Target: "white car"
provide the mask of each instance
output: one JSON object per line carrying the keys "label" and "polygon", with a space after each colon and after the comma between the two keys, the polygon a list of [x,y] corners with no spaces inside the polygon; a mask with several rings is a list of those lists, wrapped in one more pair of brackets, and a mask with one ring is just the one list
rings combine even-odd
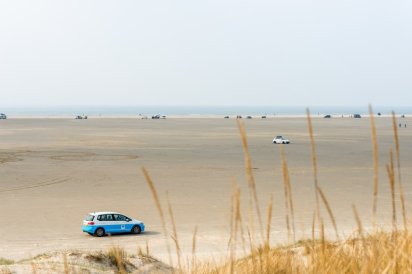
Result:
{"label": "white car", "polygon": [[7,119],[7,116],[5,114],[1,113],[0,114],[0,119]]}
{"label": "white car", "polygon": [[130,218],[122,214],[115,212],[95,212],[88,214],[83,222],[82,228],[83,232],[86,232],[97,237],[101,237],[107,234],[113,234],[126,233],[139,234],[144,231],[145,227],[142,221]]}
{"label": "white car", "polygon": [[289,144],[290,142],[290,141],[282,136],[276,136],[273,140],[272,142],[275,144]]}

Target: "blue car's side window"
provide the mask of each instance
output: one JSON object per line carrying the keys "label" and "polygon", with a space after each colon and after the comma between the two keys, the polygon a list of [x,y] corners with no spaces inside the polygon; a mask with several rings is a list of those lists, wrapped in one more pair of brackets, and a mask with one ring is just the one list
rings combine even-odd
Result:
{"label": "blue car's side window", "polygon": [[114,230],[113,224],[114,226],[113,219],[113,215],[111,214],[102,214],[97,217],[97,221],[98,219],[100,221],[102,226],[105,230],[107,232],[113,232]]}
{"label": "blue car's side window", "polygon": [[118,214],[114,214],[115,221],[126,221],[128,218],[126,216]]}

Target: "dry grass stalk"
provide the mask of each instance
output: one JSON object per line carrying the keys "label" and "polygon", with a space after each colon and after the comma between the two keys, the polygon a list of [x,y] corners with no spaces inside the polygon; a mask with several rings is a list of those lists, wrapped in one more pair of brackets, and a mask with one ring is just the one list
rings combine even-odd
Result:
{"label": "dry grass stalk", "polygon": [[326,246],[326,240],[325,236],[324,223],[322,218],[320,218],[320,226],[321,240],[322,254],[322,258],[323,260],[325,256]]}
{"label": "dry grass stalk", "polygon": [[145,244],[146,250],[146,255],[149,256],[150,256],[150,250],[148,241],[146,239],[146,246]]}
{"label": "dry grass stalk", "polygon": [[235,254],[237,239],[237,224],[238,226],[237,217],[237,212],[238,194],[239,190],[235,179],[233,179],[232,184],[232,193],[231,206],[230,227],[231,228],[229,241],[230,255],[230,267],[228,272],[233,273],[235,259],[236,255]]}
{"label": "dry grass stalk", "polygon": [[248,146],[247,137],[245,127],[241,121],[237,120],[237,122],[241,137],[243,151],[244,153],[245,169],[248,180],[250,206],[249,211],[249,225],[253,233],[254,229],[254,224],[252,210],[254,202],[255,208],[258,218],[259,225],[261,238],[263,241],[263,226],[260,208],[257,194],[255,181],[252,169],[252,164]]}
{"label": "dry grass stalk", "polygon": [[356,222],[357,222],[358,229],[358,233],[360,237],[362,242],[363,250],[366,251],[367,249],[367,248],[364,235],[364,231],[361,219],[359,215],[355,205],[352,205],[352,207]]}
{"label": "dry grass stalk", "polygon": [[36,264],[34,263],[33,258],[30,263],[31,265],[32,270],[32,274],[37,274],[38,272],[38,268]]}
{"label": "dry grass stalk", "polygon": [[318,189],[318,176],[317,163],[317,159],[316,146],[313,133],[313,129],[310,112],[309,109],[306,109],[307,119],[311,145],[312,163],[313,172],[314,178],[315,191],[316,205],[316,215],[319,220],[320,218],[320,212],[319,197],[317,189]]}
{"label": "dry grass stalk", "polygon": [[[289,242],[292,234],[291,232],[291,228],[289,216],[290,208],[289,210],[288,193],[288,189],[284,180],[284,186],[285,210],[285,216],[286,224],[288,235]],[[282,164],[283,166],[283,161]]]}
{"label": "dry grass stalk", "polygon": [[[282,162],[282,172],[284,187],[285,203],[286,211],[286,215],[285,215],[288,232],[288,236],[290,240],[291,235],[293,235],[293,241],[295,241],[295,234],[296,236],[294,217],[294,211],[292,193],[289,172],[288,167],[286,159],[284,152],[283,146],[280,147],[280,151]],[[291,221],[289,218],[289,213],[291,217]]]}
{"label": "dry grass stalk", "polygon": [[[249,249],[249,254],[253,254],[255,253],[255,249],[252,238],[251,239],[251,234],[249,229],[247,229],[247,234],[249,242],[249,246],[250,250]],[[252,273],[256,273],[257,259],[255,256],[252,256],[252,260],[251,270],[249,269],[247,269],[248,272],[252,271]]]}
{"label": "dry grass stalk", "polygon": [[116,266],[117,266],[118,272],[120,274],[124,274],[127,272],[126,271],[125,267],[127,259],[127,254],[124,250],[119,247],[114,246],[109,250],[107,254],[110,260],[113,262],[113,258]]}
{"label": "dry grass stalk", "polygon": [[[238,235],[240,235],[242,247],[244,254],[247,254],[246,249],[246,242],[244,237],[244,233],[242,217],[241,210],[241,192],[239,187],[235,179],[233,179],[232,188],[232,195],[231,216],[232,220],[231,221],[231,232],[229,241],[230,255],[229,273],[232,273],[234,268],[234,264],[236,260],[236,251]],[[249,237],[250,243],[250,247],[252,251],[253,248],[252,241]]]}
{"label": "dry grass stalk", "polygon": [[177,257],[178,261],[178,266],[180,272],[182,270],[181,259],[181,249],[179,244],[176,226],[174,215],[172,207],[170,203],[169,196],[167,195],[168,210],[172,225],[172,238],[175,244]]}
{"label": "dry grass stalk", "polygon": [[197,226],[195,226],[192,239],[192,257],[191,264],[192,274],[196,267],[196,246],[197,230]]}
{"label": "dry grass stalk", "polygon": [[332,223],[335,231],[336,237],[339,241],[339,235],[337,226],[335,218],[333,214],[333,212],[327,199],[325,195],[320,187],[318,187],[318,190],[324,204],[326,208]]}
{"label": "dry grass stalk", "polygon": [[264,245],[263,250],[265,256],[266,257],[262,259],[266,262],[261,264],[266,266],[265,267],[266,273],[269,273],[270,257],[270,241],[271,223],[272,219],[273,203],[273,195],[271,195],[267,210],[267,218],[266,237],[266,241]]}
{"label": "dry grass stalk", "polygon": [[231,206],[230,213],[230,235],[229,239],[228,246],[231,246],[232,242],[236,240],[234,235],[236,218],[235,212],[236,202],[236,198],[237,184],[235,178],[233,178],[232,181],[232,188],[231,203],[230,208]]}
{"label": "dry grass stalk", "polygon": [[142,166],[142,170],[145,177],[147,183],[150,189],[157,208],[159,213],[162,225],[162,227],[165,239],[169,260],[169,264],[172,265],[171,251],[167,237],[168,234],[166,226],[166,223],[162,207],[153,181],[147,170],[143,167]]}
{"label": "dry grass stalk", "polygon": [[407,219],[405,202],[404,195],[403,186],[401,176],[400,155],[400,148],[398,135],[398,131],[396,119],[395,114],[396,113],[392,112],[392,123],[394,134],[394,139],[396,156],[398,181],[399,188],[400,194],[400,198],[402,211],[403,223],[404,229],[407,230]]}
{"label": "dry grass stalk", "polygon": [[63,255],[63,260],[64,272],[65,274],[69,274],[70,272],[67,260],[67,255],[65,252]]}
{"label": "dry grass stalk", "polygon": [[232,201],[233,205],[233,226],[230,237],[229,243],[233,248],[236,246],[237,242],[238,235],[240,235],[242,247],[244,254],[247,254],[246,249],[246,243],[242,217],[241,210],[241,192],[236,180],[233,180]]}
{"label": "dry grass stalk", "polygon": [[378,194],[378,184],[379,168],[378,149],[377,136],[375,122],[373,110],[371,105],[369,105],[369,109],[371,128],[371,135],[373,150],[374,173],[373,202],[373,222],[374,228],[376,225],[377,202]]}
{"label": "dry grass stalk", "polygon": [[270,201],[268,205],[267,212],[267,220],[266,235],[266,239],[265,248],[269,248],[270,244],[270,240],[271,222],[272,218],[273,204],[273,195],[271,195]]}
{"label": "dry grass stalk", "polygon": [[292,191],[290,181],[290,179],[288,169],[286,164],[286,170],[288,175],[287,178],[287,182],[289,201],[289,205],[291,217],[292,230],[293,236],[293,241],[295,241],[296,234],[295,223],[294,209]]}
{"label": "dry grass stalk", "polygon": [[390,149],[389,152],[389,163],[386,167],[387,169],[388,177],[390,185],[391,192],[392,210],[392,225],[394,230],[396,230],[397,224],[396,209],[395,190],[395,178],[394,173],[393,156],[392,149]]}
{"label": "dry grass stalk", "polygon": [[312,218],[311,236],[311,237],[313,244],[315,241],[315,235],[316,219],[316,211],[314,211]]}
{"label": "dry grass stalk", "polygon": [[243,220],[241,212],[241,202],[240,197],[241,199],[241,193],[239,188],[237,188],[236,198],[235,217],[236,215],[235,222],[235,235],[240,234],[241,241],[244,254],[246,254],[246,244],[244,228],[243,224]]}

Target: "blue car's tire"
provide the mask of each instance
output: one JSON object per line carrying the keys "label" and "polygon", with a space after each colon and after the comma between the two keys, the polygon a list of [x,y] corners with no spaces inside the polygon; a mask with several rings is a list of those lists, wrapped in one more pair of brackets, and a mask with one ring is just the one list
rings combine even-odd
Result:
{"label": "blue car's tire", "polygon": [[132,234],[140,234],[141,232],[141,227],[139,225],[135,225],[135,227],[134,225],[131,231]]}
{"label": "blue car's tire", "polygon": [[95,231],[94,235],[98,237],[103,237],[105,234],[105,230],[102,228],[97,228]]}

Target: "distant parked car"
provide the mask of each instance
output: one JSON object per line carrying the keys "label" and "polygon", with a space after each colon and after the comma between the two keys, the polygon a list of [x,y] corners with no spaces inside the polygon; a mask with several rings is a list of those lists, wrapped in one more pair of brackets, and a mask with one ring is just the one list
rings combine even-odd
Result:
{"label": "distant parked car", "polygon": [[353,117],[356,118],[361,118],[361,115],[359,114],[354,114]]}
{"label": "distant parked car", "polygon": [[252,119],[252,116],[248,116],[245,118],[249,119]]}
{"label": "distant parked car", "polygon": [[262,119],[266,119],[266,115],[262,115],[264,116],[261,116]]}
{"label": "distant parked car", "polygon": [[7,117],[4,113],[0,113],[0,119],[7,119]]}
{"label": "distant parked car", "polygon": [[331,115],[325,115],[324,118],[331,118]]}
{"label": "distant parked car", "polygon": [[139,234],[144,231],[145,227],[143,222],[135,219],[130,218],[122,214],[115,212],[96,212],[88,214],[83,222],[82,231],[98,237],[101,237],[107,234],[113,234],[126,233]]}
{"label": "distant parked car", "polygon": [[225,119],[229,119],[229,116],[224,116]]}
{"label": "distant parked car", "polygon": [[273,140],[272,142],[275,144],[289,144],[290,142],[290,141],[282,136],[276,136]]}

